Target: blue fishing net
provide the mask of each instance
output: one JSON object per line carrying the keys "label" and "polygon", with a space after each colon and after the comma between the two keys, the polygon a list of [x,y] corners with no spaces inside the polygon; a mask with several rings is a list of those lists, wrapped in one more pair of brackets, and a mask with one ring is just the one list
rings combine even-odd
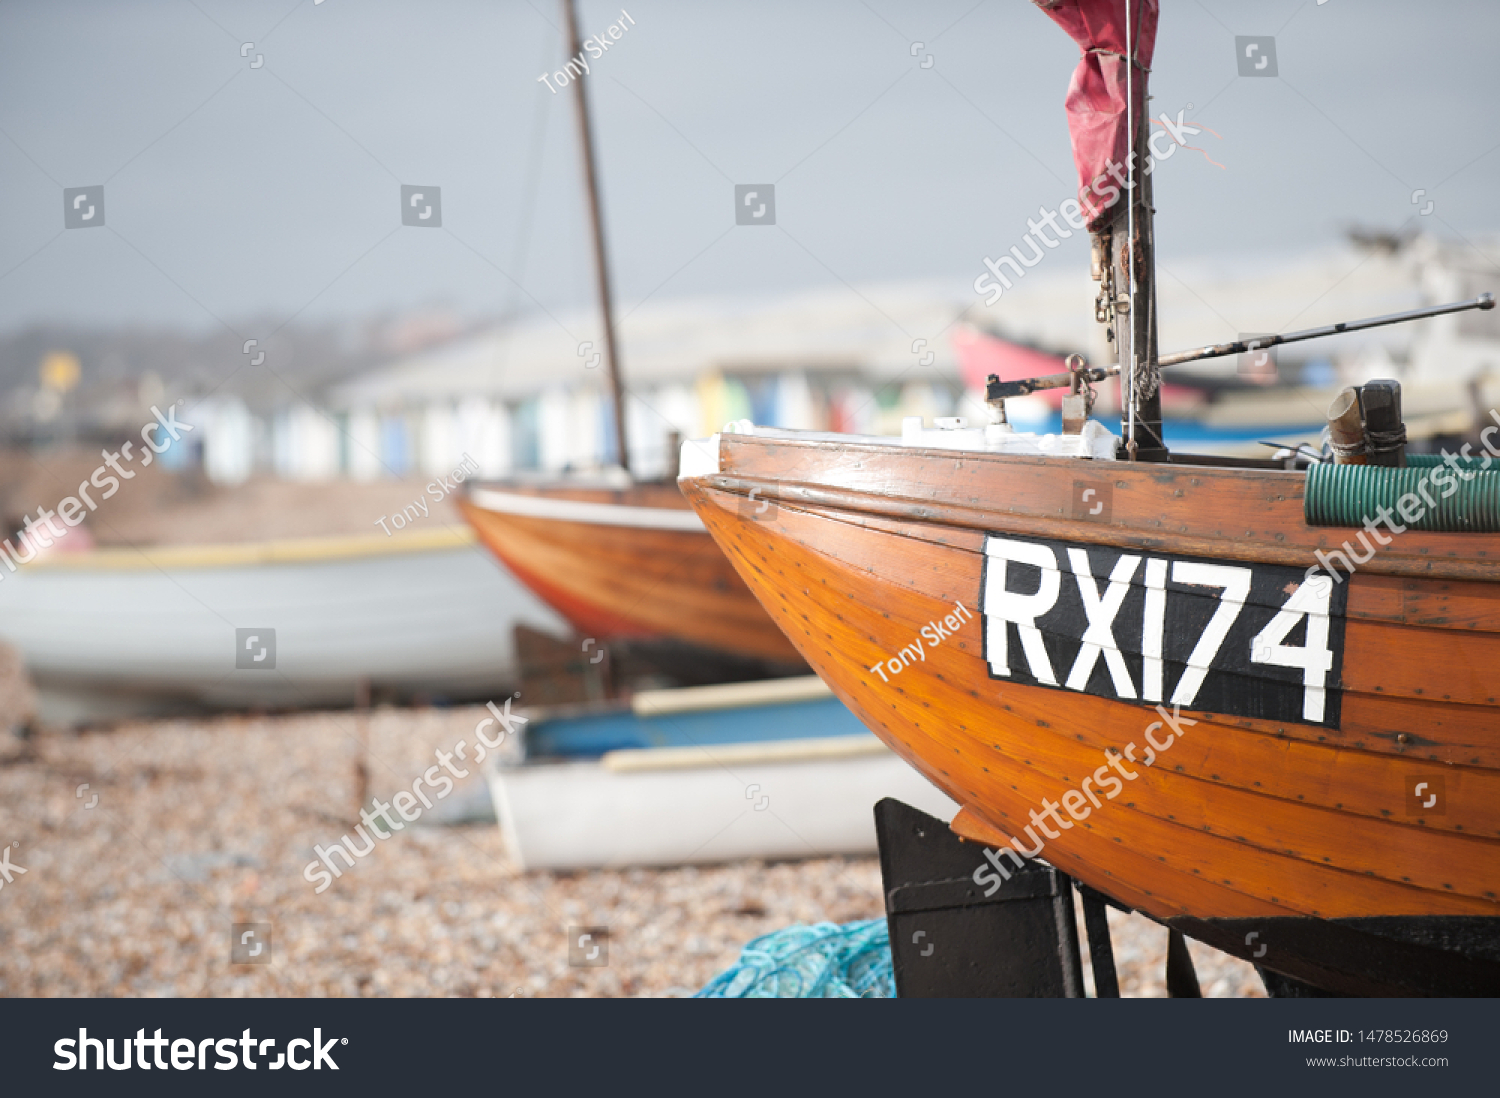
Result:
{"label": "blue fishing net", "polygon": [[745,946],[736,964],[710,981],[695,998],[894,998],[896,993],[886,919],[873,919],[840,925],[831,923],[793,926],[756,938]]}

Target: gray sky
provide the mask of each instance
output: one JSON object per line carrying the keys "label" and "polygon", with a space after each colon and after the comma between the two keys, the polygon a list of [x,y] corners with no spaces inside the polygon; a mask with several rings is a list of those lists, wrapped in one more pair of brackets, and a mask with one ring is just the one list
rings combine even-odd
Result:
{"label": "gray sky", "polygon": [[[253,317],[327,319],[444,303],[475,315],[588,302],[591,283],[570,100],[536,81],[564,61],[556,3],[362,0],[11,2],[0,6],[0,327],[40,320],[244,326]],[[875,280],[944,279],[972,283],[984,258],[1017,243],[1041,203],[1053,208],[1075,188],[1062,101],[1078,50],[1058,27],[1024,0],[823,0],[695,3],[625,0],[634,24],[585,77],[595,108],[613,265],[623,312],[650,295],[757,294]],[[1500,8],[1492,3],[1166,0],[1152,78],[1153,108],[1213,128],[1194,138],[1224,169],[1182,149],[1156,175],[1160,259],[1243,256],[1248,261],[1334,242],[1349,222],[1415,226],[1474,241],[1496,229]],[[734,226],[734,183],[775,183],[777,226]],[[63,230],[63,188],[105,185],[105,227]],[[441,229],[401,226],[400,185],[441,187]],[[1274,34],[1279,76],[1238,76],[1235,37]],[[621,6],[584,0],[580,22],[587,36],[620,19]],[[1086,264],[1088,244],[1075,233],[1048,265]]]}

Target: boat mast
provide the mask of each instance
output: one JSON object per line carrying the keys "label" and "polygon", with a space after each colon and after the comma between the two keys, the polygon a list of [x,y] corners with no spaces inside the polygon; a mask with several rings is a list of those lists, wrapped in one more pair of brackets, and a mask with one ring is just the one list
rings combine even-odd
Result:
{"label": "boat mast", "polygon": [[1125,169],[1132,184],[1127,205],[1116,213],[1109,231],[1111,240],[1110,259],[1115,267],[1113,285],[1127,287],[1127,294],[1116,294],[1113,312],[1114,340],[1120,356],[1123,436],[1129,460],[1164,461],[1169,459],[1162,435],[1156,312],[1156,283],[1154,269],[1154,236],[1151,176],[1138,168],[1146,158],[1147,111],[1134,112],[1133,88],[1137,68],[1139,3],[1125,0],[1126,34],[1127,131],[1131,136],[1131,149]]}
{"label": "boat mast", "polygon": [[[629,459],[625,425],[625,413],[605,240],[588,103],[582,75],[573,78],[578,127],[592,232],[595,261],[596,285],[604,331],[605,359],[611,390],[619,467],[629,473]],[[583,53],[576,11],[576,0],[562,0],[570,55],[576,57]]]}

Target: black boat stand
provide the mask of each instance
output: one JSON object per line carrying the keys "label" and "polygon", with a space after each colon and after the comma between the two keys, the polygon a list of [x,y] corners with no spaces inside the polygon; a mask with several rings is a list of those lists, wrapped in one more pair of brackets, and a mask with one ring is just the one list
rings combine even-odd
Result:
{"label": "black boat stand", "polygon": [[[1127,913],[1133,910],[1040,861],[1023,859],[1019,868],[1009,869],[1009,879],[988,898],[973,876],[986,861],[984,846],[962,840],[942,821],[889,797],[874,807],[896,987],[898,997],[1085,997],[1073,888],[1080,893],[1097,997],[1120,996],[1106,913],[1108,906]],[[1184,935],[1170,929],[1165,982],[1170,997],[1195,998],[1202,996]],[[1320,994],[1283,977],[1265,981],[1272,996]]]}

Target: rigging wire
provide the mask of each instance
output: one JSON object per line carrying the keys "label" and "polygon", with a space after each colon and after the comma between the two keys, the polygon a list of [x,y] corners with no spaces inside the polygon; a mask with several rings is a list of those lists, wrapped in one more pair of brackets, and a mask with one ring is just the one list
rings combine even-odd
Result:
{"label": "rigging wire", "polygon": [[547,124],[551,97],[538,97],[532,123],[531,140],[527,159],[528,169],[520,203],[515,249],[511,264],[515,281],[504,315],[507,321],[513,320],[519,312],[519,299],[526,269],[535,222],[535,215],[548,133]]}
{"label": "rigging wire", "polygon": [[1132,35],[1130,0],[1124,0],[1126,43],[1127,137],[1129,151],[1127,155],[1127,233],[1124,256],[1128,273],[1128,315],[1126,328],[1129,332],[1129,353],[1127,379],[1127,447],[1131,460],[1135,460],[1137,449],[1136,433],[1137,375],[1136,328],[1136,302],[1137,286],[1134,249],[1135,235],[1134,215],[1136,202],[1134,173],[1136,144],[1133,116],[1133,70],[1135,66],[1135,51]]}
{"label": "rigging wire", "polygon": [[[539,97],[533,116],[525,180],[518,208],[518,220],[510,269],[511,288],[507,300],[500,313],[501,341],[499,354],[492,370],[492,376],[497,379],[503,375],[509,363],[516,325],[521,318],[520,298],[523,293],[532,240],[536,224],[536,210],[548,136],[549,106],[552,97]],[[543,37],[544,59],[550,58],[555,47],[551,40]]]}

